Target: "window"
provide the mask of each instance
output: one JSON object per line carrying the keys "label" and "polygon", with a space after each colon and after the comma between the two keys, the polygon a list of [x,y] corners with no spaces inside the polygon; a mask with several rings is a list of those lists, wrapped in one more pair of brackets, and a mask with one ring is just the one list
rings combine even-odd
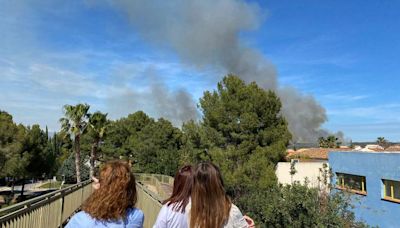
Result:
{"label": "window", "polygon": [[365,176],[361,176],[348,174],[340,173],[336,173],[337,177],[337,181],[336,186],[338,189],[347,190],[358,194],[365,195],[367,194],[366,184],[366,180]]}
{"label": "window", "polygon": [[388,180],[384,179],[382,180],[383,184],[384,191],[384,197],[383,199],[400,203],[400,181]]}

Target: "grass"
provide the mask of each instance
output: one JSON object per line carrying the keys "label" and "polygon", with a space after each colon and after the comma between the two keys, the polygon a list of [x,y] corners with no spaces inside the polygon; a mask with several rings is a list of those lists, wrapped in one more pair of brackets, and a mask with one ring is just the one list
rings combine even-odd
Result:
{"label": "grass", "polygon": [[[44,184],[40,186],[39,187],[39,188],[43,188],[47,189],[48,188],[60,188],[61,184],[61,182],[59,181],[51,181],[53,182],[49,182]],[[66,185],[62,186],[65,187],[65,186]]]}

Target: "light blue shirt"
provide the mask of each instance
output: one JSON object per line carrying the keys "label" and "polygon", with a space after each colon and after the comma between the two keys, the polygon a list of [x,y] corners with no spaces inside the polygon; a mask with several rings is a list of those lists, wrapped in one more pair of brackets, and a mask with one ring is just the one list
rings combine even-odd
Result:
{"label": "light blue shirt", "polygon": [[66,226],[66,228],[89,228],[93,227],[98,228],[142,228],[144,220],[144,215],[142,211],[136,208],[132,208],[127,210],[127,216],[125,220],[119,219],[121,220],[109,221],[103,221],[92,218],[89,214],[83,211],[79,212],[72,217]]}

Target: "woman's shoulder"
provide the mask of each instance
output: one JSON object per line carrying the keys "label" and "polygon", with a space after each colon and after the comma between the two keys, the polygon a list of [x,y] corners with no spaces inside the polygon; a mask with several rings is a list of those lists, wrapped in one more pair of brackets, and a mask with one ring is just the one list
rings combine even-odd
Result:
{"label": "woman's shoulder", "polygon": [[66,227],[68,228],[71,227],[83,227],[90,226],[94,221],[90,215],[83,211],[81,211],[72,216],[68,223]]}
{"label": "woman's shoulder", "polygon": [[140,209],[136,208],[132,208],[128,209],[127,213],[128,227],[143,227],[144,219],[144,215],[142,211]]}
{"label": "woman's shoulder", "polygon": [[248,227],[247,223],[243,216],[242,212],[240,210],[235,204],[231,204],[231,207],[229,217],[228,225],[224,227]]}
{"label": "woman's shoulder", "polygon": [[182,202],[176,202],[172,203],[168,202],[164,204],[163,207],[164,208],[170,210],[174,210],[174,212],[176,208],[181,206],[182,204]]}
{"label": "woman's shoulder", "polygon": [[234,204],[232,203],[231,205],[230,214],[241,214],[241,212],[239,208]]}
{"label": "woman's shoulder", "polygon": [[136,208],[132,208],[128,209],[127,214],[129,218],[142,218],[144,217],[144,213],[139,209],[135,207]]}

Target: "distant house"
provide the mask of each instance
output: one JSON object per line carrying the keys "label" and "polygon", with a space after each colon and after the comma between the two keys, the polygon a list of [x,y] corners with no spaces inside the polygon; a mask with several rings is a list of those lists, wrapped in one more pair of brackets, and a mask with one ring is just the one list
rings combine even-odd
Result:
{"label": "distant house", "polygon": [[398,145],[393,145],[388,147],[388,148],[385,149],[385,151],[400,151],[400,145],[396,144]]}
{"label": "distant house", "polygon": [[357,218],[363,220],[372,226],[389,227],[399,227],[399,223],[398,217],[400,214],[400,152],[387,152],[346,151],[348,152],[333,151],[329,153],[329,163],[333,173],[335,174],[333,180],[338,191],[346,191],[350,192],[355,208],[353,209]]}
{"label": "distant house", "polygon": [[347,148],[347,149],[327,148],[309,148],[305,149],[301,149],[294,151],[289,149],[286,157],[289,162],[292,159],[298,159],[302,161],[324,161],[328,160],[328,153],[331,151],[350,151],[353,149]]}
{"label": "distant house", "polygon": [[368,144],[370,145],[366,145],[364,149],[368,150],[377,151],[383,151],[385,150],[384,147],[383,147],[379,145],[373,144]]}
{"label": "distant house", "polygon": [[[278,162],[276,169],[276,174],[279,183],[285,185],[289,185],[295,182],[295,181],[303,184],[307,182],[307,186],[316,188],[325,189],[330,182],[329,175],[327,176],[329,172],[329,167],[326,161],[317,161],[305,162],[294,159],[292,161],[295,172],[291,176],[291,162]],[[323,172],[326,171],[326,174]]]}
{"label": "distant house", "polygon": [[354,150],[358,150],[359,151],[363,149],[361,146],[357,145],[354,147]]}
{"label": "distant house", "polygon": [[[296,181],[304,184],[306,179],[308,187],[314,187],[324,189],[326,188],[326,184],[330,184],[330,179],[323,176],[324,171],[329,171],[328,156],[329,151],[336,150],[340,149],[318,148],[307,148],[305,149],[300,149],[295,151],[291,149],[287,150],[287,154],[286,159],[289,162],[278,162],[276,169],[276,174],[279,183],[284,185],[291,184]],[[295,162],[294,166],[295,172],[292,176],[290,173],[291,169],[291,161]],[[340,150],[350,150],[352,149],[347,148],[346,148]]]}

